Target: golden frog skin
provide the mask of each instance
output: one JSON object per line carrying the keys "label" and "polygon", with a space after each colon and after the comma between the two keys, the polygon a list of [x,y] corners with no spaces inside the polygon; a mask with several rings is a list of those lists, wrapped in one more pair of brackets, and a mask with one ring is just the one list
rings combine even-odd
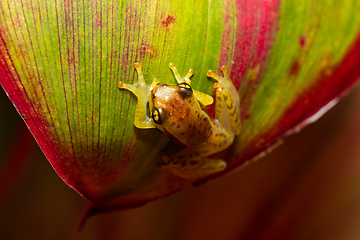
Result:
{"label": "golden frog skin", "polygon": [[[126,89],[134,93],[138,99],[134,123],[137,128],[157,128],[163,131],[176,142],[186,147],[171,156],[162,156],[166,164],[163,168],[178,176],[188,179],[199,178],[224,170],[226,167],[226,162],[221,159],[213,159],[208,157],[214,154],[222,151],[229,147],[233,142],[236,135],[240,134],[241,129],[240,106],[240,102],[239,95],[228,75],[226,67],[221,67],[224,77],[222,77],[209,70],[206,76],[214,78],[216,82],[214,85],[216,102],[215,105],[215,119],[212,119],[208,114],[205,107],[213,103],[213,98],[209,95],[202,93],[191,88],[191,82],[190,77],[194,74],[191,68],[185,77],[180,76],[174,63],[170,63],[170,67],[173,72],[178,83],[177,85],[161,84],[155,78],[150,86],[145,83],[140,63],[134,63],[138,74],[138,82],[132,85],[121,82],[117,85],[122,89]],[[149,107],[150,117],[147,116],[147,105],[149,102]]]}

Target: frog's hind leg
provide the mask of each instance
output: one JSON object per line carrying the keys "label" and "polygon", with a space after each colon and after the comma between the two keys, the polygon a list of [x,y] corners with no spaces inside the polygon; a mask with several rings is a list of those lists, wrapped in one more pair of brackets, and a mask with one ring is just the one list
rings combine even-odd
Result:
{"label": "frog's hind leg", "polygon": [[227,69],[224,65],[221,69],[224,75],[224,77],[219,76],[210,70],[207,72],[207,76],[216,79],[217,82],[214,85],[216,99],[215,112],[215,117],[228,131],[232,131],[236,135],[240,134],[241,130],[240,104],[239,95],[228,74]]}
{"label": "frog's hind leg", "polygon": [[176,175],[186,179],[201,178],[224,170],[227,166],[226,162],[221,159],[211,159],[206,157],[214,153],[211,149],[204,149],[186,148],[177,153],[171,156],[162,155],[163,160],[167,163],[163,167],[163,169],[167,170]]}
{"label": "frog's hind leg", "polygon": [[155,128],[155,126],[147,115],[147,105],[149,101],[149,97],[151,89],[160,82],[156,79],[154,79],[154,80],[150,86],[146,85],[143,74],[141,69],[142,65],[139,63],[135,63],[135,67],[137,71],[138,75],[138,82],[132,85],[121,82],[117,86],[121,89],[126,89],[134,93],[136,96],[138,100],[136,107],[135,118],[134,123],[137,128]]}

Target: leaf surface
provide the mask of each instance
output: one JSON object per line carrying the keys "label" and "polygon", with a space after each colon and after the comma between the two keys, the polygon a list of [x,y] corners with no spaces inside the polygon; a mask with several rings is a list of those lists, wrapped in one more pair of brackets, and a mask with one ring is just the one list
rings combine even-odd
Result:
{"label": "leaf surface", "polygon": [[176,82],[167,64],[175,62],[183,76],[191,67],[196,72],[191,81],[195,90],[212,94],[213,82],[205,76],[209,68],[219,72],[221,65],[227,65],[232,79],[239,92],[242,102],[243,132],[236,140],[233,146],[222,154],[228,162],[228,167],[220,176],[241,166],[270,147],[285,135],[292,131],[354,84],[360,75],[360,71],[357,67],[360,57],[359,27],[360,21],[358,1],[346,0],[340,2],[333,0],[261,1],[249,0],[219,1],[192,0],[160,1],[89,1],[5,0],[0,2],[0,83],[27,125],[57,173],[68,185],[95,204],[94,212],[138,205],[157,198],[168,195],[195,182],[182,179],[160,169],[163,162],[159,154],[175,147],[168,137],[156,129],[146,130],[136,129],[133,124],[135,112],[136,97],[129,92],[117,88],[118,81],[133,83],[138,80],[133,66],[135,62],[142,62],[144,74],[148,85],[156,76],[163,84]]}

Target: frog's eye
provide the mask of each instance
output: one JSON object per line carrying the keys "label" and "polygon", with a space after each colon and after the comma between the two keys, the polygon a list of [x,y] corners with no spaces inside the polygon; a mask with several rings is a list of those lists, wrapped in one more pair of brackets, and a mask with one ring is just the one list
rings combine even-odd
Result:
{"label": "frog's eye", "polygon": [[188,83],[183,82],[183,83],[178,84],[177,86],[179,89],[178,93],[184,98],[188,98],[188,97],[192,96],[193,92],[193,91],[191,87]]}
{"label": "frog's eye", "polygon": [[192,89],[191,86],[187,83],[184,82],[177,85],[177,86],[182,89],[191,91],[192,93]]}
{"label": "frog's eye", "polygon": [[151,117],[154,123],[160,125],[161,125],[164,119],[164,115],[162,110],[161,112],[161,109],[155,108],[153,108],[151,113]]}

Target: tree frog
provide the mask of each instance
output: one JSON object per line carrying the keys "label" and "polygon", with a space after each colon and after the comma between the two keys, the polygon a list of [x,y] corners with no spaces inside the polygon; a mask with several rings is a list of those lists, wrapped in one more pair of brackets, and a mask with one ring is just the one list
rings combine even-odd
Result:
{"label": "tree frog", "polygon": [[[138,99],[136,109],[134,125],[138,128],[144,129],[153,128],[158,128],[169,136],[176,142],[184,146],[184,149],[170,156],[162,155],[165,164],[163,168],[178,176],[188,179],[199,178],[224,170],[227,164],[225,160],[209,158],[210,156],[226,149],[232,144],[236,135],[240,134],[241,129],[240,106],[240,99],[237,91],[229,77],[227,70],[224,65],[221,69],[224,76],[222,77],[209,70],[206,75],[215,79],[214,89],[216,102],[215,105],[215,119],[212,119],[207,112],[205,107],[213,103],[213,97],[192,89],[190,77],[195,73],[191,68],[185,77],[181,77],[174,63],[170,63],[170,67],[178,83],[177,85],[165,84],[159,84],[159,79],[154,79],[150,86],[146,85],[140,63],[134,63],[138,74],[138,82],[132,85],[120,82],[118,86],[121,89],[126,89],[134,93]],[[149,116],[147,106],[149,106]]]}

